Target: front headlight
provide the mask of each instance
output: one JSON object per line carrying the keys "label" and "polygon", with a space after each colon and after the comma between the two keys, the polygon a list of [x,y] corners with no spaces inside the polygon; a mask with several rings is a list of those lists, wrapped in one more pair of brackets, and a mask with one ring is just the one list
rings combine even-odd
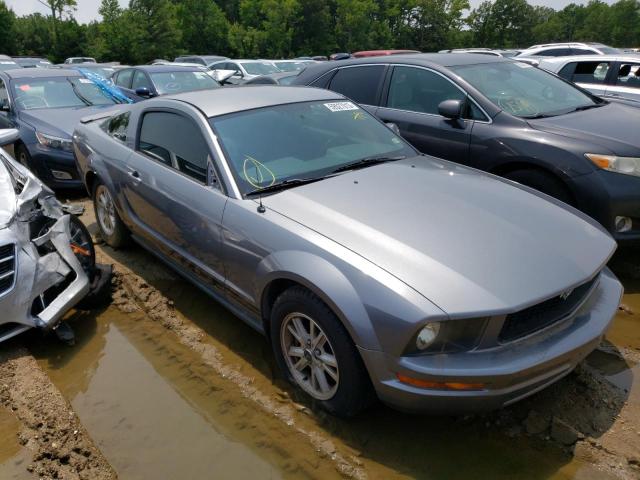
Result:
{"label": "front headlight", "polygon": [[623,157],[607,155],[587,153],[584,155],[598,167],[609,171],[631,175],[640,176],[640,158],[636,157]]}
{"label": "front headlight", "polygon": [[405,350],[405,354],[410,355],[418,355],[459,352],[464,351],[468,351],[476,347],[484,331],[488,318],[477,318],[454,320],[450,320],[442,322],[430,322],[423,325],[413,336],[409,344]]}
{"label": "front headlight", "polygon": [[44,146],[54,149],[67,151],[71,152],[73,147],[71,139],[66,139],[46,134],[40,132],[36,132],[36,136],[39,143]]}

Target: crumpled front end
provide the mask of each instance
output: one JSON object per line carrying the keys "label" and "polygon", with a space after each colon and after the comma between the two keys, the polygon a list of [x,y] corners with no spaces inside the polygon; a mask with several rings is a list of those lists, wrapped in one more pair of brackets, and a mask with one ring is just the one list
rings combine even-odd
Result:
{"label": "crumpled front end", "polygon": [[[13,210],[12,218],[0,230],[0,342],[33,327],[48,329],[54,328],[68,310],[88,294],[90,286],[89,278],[71,249],[70,216],[64,213],[61,205],[50,191],[27,171],[0,151],[3,166],[11,170],[14,177],[21,180],[15,184],[15,205],[0,205],[2,209]],[[9,194],[2,197],[9,198]]]}

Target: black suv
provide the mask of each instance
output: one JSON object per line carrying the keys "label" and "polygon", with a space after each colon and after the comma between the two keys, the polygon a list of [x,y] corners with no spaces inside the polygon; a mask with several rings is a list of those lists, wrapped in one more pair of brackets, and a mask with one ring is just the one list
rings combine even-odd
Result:
{"label": "black suv", "polygon": [[551,74],[524,63],[497,57],[474,54],[413,54],[325,63],[308,67],[291,83],[331,89],[349,97],[393,127],[422,152],[488,171],[544,192],[578,208],[596,219],[623,245],[640,244],[640,108],[606,101]]}

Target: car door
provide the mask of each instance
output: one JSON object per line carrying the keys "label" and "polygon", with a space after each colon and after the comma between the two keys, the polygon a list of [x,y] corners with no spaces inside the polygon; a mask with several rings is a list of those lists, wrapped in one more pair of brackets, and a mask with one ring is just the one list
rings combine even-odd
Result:
{"label": "car door", "polygon": [[173,109],[150,109],[144,111],[140,117],[134,152],[128,160],[128,170],[123,187],[123,196],[143,242],[160,251],[170,260],[220,293],[224,290],[224,271],[222,257],[222,222],[227,196],[221,191],[211,147],[205,138],[204,126],[191,115]]}
{"label": "car door", "polygon": [[375,115],[379,106],[383,83],[389,65],[379,64],[377,65],[367,65],[349,66],[338,69],[331,78],[328,88],[353,100],[370,113]]}
{"label": "car door", "polygon": [[610,83],[606,89],[605,95],[607,96],[630,99],[631,100],[640,101],[640,61],[636,62],[617,62],[612,75]]}
{"label": "car door", "polygon": [[441,73],[423,67],[409,66],[394,66],[380,107],[376,115],[386,123],[393,123],[398,126],[403,137],[422,152],[428,154],[458,162],[465,163],[468,159],[470,139],[474,121],[471,113],[460,119],[454,120],[447,119],[439,114],[438,107],[442,101],[454,99],[468,103],[470,109],[477,109],[474,104],[472,108],[466,92]]}
{"label": "car door", "polygon": [[588,90],[593,94],[601,96],[605,94],[607,88],[606,84],[613,61],[590,61],[581,61],[568,63],[559,71],[558,75],[574,83],[579,86]]}
{"label": "car door", "polygon": [[[11,105],[7,85],[2,77],[0,77],[0,129],[11,128],[15,128],[15,123],[12,117],[11,110],[10,111]],[[13,145],[8,145],[3,148],[11,155],[15,157],[14,152]]]}

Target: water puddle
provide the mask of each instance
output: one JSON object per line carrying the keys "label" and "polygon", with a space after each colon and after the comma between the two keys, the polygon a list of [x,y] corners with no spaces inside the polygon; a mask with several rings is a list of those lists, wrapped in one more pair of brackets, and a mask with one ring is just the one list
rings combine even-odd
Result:
{"label": "water puddle", "polygon": [[28,450],[21,446],[17,437],[20,427],[19,423],[12,413],[4,407],[0,406],[0,477],[4,480],[20,480],[33,478],[27,471],[26,467],[31,460],[31,456]]}
{"label": "water puddle", "polygon": [[319,477],[326,473],[322,468],[315,468],[313,457],[307,464],[295,456],[296,446],[288,446],[282,440],[286,435],[277,421],[262,417],[253,405],[224,389],[220,379],[211,374],[194,353],[172,340],[169,332],[140,314],[124,314],[114,308],[110,308],[93,318],[88,315],[75,314],[70,320],[76,331],[79,344],[70,348],[50,343],[39,342],[30,347],[54,383],[71,403],[87,430],[121,478],[142,479],[208,478],[212,475],[219,478],[304,478]]}

